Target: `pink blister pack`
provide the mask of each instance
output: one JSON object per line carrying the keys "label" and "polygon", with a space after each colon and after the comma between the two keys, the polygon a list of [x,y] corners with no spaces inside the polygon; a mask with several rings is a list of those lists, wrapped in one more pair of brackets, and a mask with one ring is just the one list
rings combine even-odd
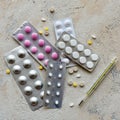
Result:
{"label": "pink blister pack", "polygon": [[56,61],[60,59],[60,55],[59,57],[60,52],[47,40],[41,35],[38,32],[29,22],[25,21],[13,34],[13,38],[28,51],[32,57],[45,68],[47,67],[48,61],[52,59],[52,60]]}

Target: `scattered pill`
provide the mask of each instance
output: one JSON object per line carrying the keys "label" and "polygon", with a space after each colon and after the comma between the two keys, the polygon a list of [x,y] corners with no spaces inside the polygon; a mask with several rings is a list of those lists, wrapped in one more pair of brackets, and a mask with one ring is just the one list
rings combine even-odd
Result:
{"label": "scattered pill", "polygon": [[90,36],[94,39],[96,39],[96,35],[92,35]]}
{"label": "scattered pill", "polygon": [[70,107],[74,107],[74,103],[72,101],[69,105]]}
{"label": "scattered pill", "polygon": [[73,71],[76,72],[78,71],[78,67],[73,67]]}
{"label": "scattered pill", "polygon": [[50,13],[54,13],[55,11],[56,10],[52,7],[51,9],[50,7]]}
{"label": "scattered pill", "polygon": [[42,22],[46,22],[46,19],[45,18],[41,18],[41,20]]}
{"label": "scattered pill", "polygon": [[68,71],[69,74],[73,74],[74,70],[73,72],[73,69],[70,68]]}
{"label": "scattered pill", "polygon": [[77,82],[73,82],[73,87],[77,87],[78,86]]}
{"label": "scattered pill", "polygon": [[47,27],[45,27],[44,30],[47,31],[50,29]]}
{"label": "scattered pill", "polygon": [[82,81],[79,85],[80,87],[84,87],[84,83]]}
{"label": "scattered pill", "polygon": [[71,86],[73,85],[73,83],[70,79],[70,81],[68,81],[68,85]]}
{"label": "scattered pill", "polygon": [[41,31],[40,29],[39,34],[42,35],[43,33],[42,29]]}
{"label": "scattered pill", "polygon": [[77,74],[76,77],[76,78],[80,78],[81,76],[81,74]]}
{"label": "scattered pill", "polygon": [[92,45],[93,41],[91,40],[89,40],[87,41],[88,45]]}
{"label": "scattered pill", "polygon": [[44,34],[45,36],[49,36],[49,32],[46,31]]}
{"label": "scattered pill", "polygon": [[6,71],[6,74],[10,74],[10,70],[8,68]]}
{"label": "scattered pill", "polygon": [[42,65],[40,65],[39,68],[41,70],[43,70],[44,69]]}

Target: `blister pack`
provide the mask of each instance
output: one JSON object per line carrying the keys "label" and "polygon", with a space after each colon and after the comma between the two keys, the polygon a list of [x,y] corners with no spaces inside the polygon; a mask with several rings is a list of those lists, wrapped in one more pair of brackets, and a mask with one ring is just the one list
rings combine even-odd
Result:
{"label": "blister pack", "polygon": [[79,42],[77,39],[73,37],[69,34],[65,32],[61,35],[61,36],[59,40],[56,43],[56,47],[67,56],[72,60],[78,64],[82,67],[90,72],[92,72],[96,66],[99,60],[100,59],[98,55],[93,53],[91,49],[90,49],[86,46]]}
{"label": "blister pack", "polygon": [[60,108],[62,106],[62,102],[64,87],[65,76],[66,68],[66,64],[64,62],[58,61],[51,61],[48,63],[47,72],[47,77],[45,83],[45,90],[44,103],[47,108]]}
{"label": "blister pack", "polygon": [[41,35],[38,32],[30,23],[26,21],[27,22],[25,22],[20,26],[21,27],[17,29],[15,33],[13,33],[13,38],[20,44],[32,55],[34,59],[38,61],[40,64],[44,66],[44,68],[46,68],[49,60],[51,60],[51,59],[56,61],[60,59],[59,52],[54,46]]}
{"label": "blister pack", "polygon": [[68,18],[63,19],[54,21],[54,26],[56,38],[58,40],[59,39],[61,35],[64,31],[69,33],[70,34],[74,37],[75,37],[75,34],[73,26],[72,19]]}
{"label": "blister pack", "polygon": [[39,72],[32,59],[25,49],[24,48],[20,46],[21,47],[18,47],[14,49],[5,55],[5,60],[16,82],[23,94],[30,107],[33,111],[38,109],[39,108],[43,106],[43,101],[40,97],[40,92],[44,91],[43,90],[43,82]]}

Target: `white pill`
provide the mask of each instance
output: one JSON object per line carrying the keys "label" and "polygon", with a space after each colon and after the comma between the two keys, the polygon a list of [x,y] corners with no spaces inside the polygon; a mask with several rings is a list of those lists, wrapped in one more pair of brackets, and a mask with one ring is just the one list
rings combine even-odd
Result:
{"label": "white pill", "polygon": [[21,71],[21,67],[19,65],[15,65],[13,68],[13,72],[16,74],[19,74]]}
{"label": "white pill", "polygon": [[52,84],[49,80],[47,84],[49,86],[51,86]]}
{"label": "white pill", "polygon": [[72,52],[72,48],[71,47],[67,47],[66,46],[65,51],[67,54],[71,54]]}
{"label": "white pill", "polygon": [[25,56],[25,51],[21,49],[18,51],[18,55],[20,58],[24,58]]}
{"label": "white pill", "polygon": [[68,27],[64,30],[70,34],[72,33],[72,28],[70,27]]}
{"label": "white pill", "polygon": [[50,68],[53,68],[53,64],[51,62],[49,65]]}
{"label": "white pill", "polygon": [[89,49],[85,49],[84,52],[85,56],[90,56],[91,54],[91,50]]}
{"label": "white pill", "polygon": [[65,33],[62,37],[63,41],[64,41],[66,42],[70,40],[70,35],[66,34]]}
{"label": "white pill", "polygon": [[62,22],[61,21],[57,21],[56,20],[55,25],[57,29],[62,28]]}
{"label": "white pill", "polygon": [[44,91],[41,91],[40,93],[40,97],[43,98],[44,96]]}
{"label": "white pill", "polygon": [[58,75],[58,78],[62,78],[62,74],[60,72]]}
{"label": "white pill", "polygon": [[58,105],[59,103],[59,101],[57,100],[55,100],[55,105]]}
{"label": "white pill", "polygon": [[92,61],[88,61],[86,64],[86,65],[89,69],[93,68],[94,64]]}
{"label": "white pill", "polygon": [[19,83],[22,85],[26,84],[27,80],[28,79],[24,76],[20,76],[18,79]]}
{"label": "white pill", "polygon": [[60,92],[58,90],[56,93],[56,96],[60,96]]}
{"label": "white pill", "polygon": [[79,57],[79,53],[76,51],[72,53],[72,57],[75,59],[78,59]]}
{"label": "white pill", "polygon": [[62,60],[61,61],[66,63],[67,64],[71,63],[69,62],[71,61],[67,58],[62,58]]}
{"label": "white pill", "polygon": [[48,95],[50,95],[51,94],[50,90],[47,90],[46,93]]}
{"label": "white pill", "polygon": [[71,26],[71,21],[68,19],[67,18],[64,22],[64,25],[67,27]]}
{"label": "white pill", "polygon": [[86,59],[84,56],[81,56],[79,59],[79,61],[81,64],[85,64],[87,60]]}
{"label": "white pill", "polygon": [[60,70],[63,69],[63,65],[59,65],[59,68]]}
{"label": "white pill", "polygon": [[40,89],[44,86],[43,85],[42,81],[38,80],[35,82],[35,87],[36,89]]}
{"label": "white pill", "polygon": [[96,35],[92,35],[90,36],[94,39],[96,39]]}
{"label": "white pill", "polygon": [[29,75],[29,76],[31,79],[35,79],[37,76],[37,71],[35,70],[30,70]]}
{"label": "white pill", "polygon": [[32,94],[32,88],[30,86],[26,86],[24,89],[25,94],[28,95]]}
{"label": "white pill", "polygon": [[70,44],[73,48],[74,47],[77,45],[77,41],[75,39],[71,39],[73,40],[70,40]]}
{"label": "white pill", "polygon": [[91,57],[92,61],[97,61],[98,59],[98,55],[96,54],[92,54]]}
{"label": "white pill", "polygon": [[45,102],[47,104],[49,104],[50,103],[49,99],[46,99]]}
{"label": "white pill", "polygon": [[61,83],[59,81],[57,84],[58,89],[60,86],[61,88]]}
{"label": "white pill", "polygon": [[65,47],[65,43],[60,41],[60,42],[57,43],[58,48],[60,49],[64,49]]}
{"label": "white pill", "polygon": [[31,97],[30,100],[31,105],[35,106],[36,105],[38,104],[38,98],[36,97]]}
{"label": "white pill", "polygon": [[53,75],[51,72],[47,75],[50,77],[54,76]]}
{"label": "white pill", "polygon": [[27,59],[23,61],[23,66],[26,68],[30,68],[32,63],[31,63],[30,59]]}
{"label": "white pill", "polygon": [[13,64],[15,61],[15,56],[13,55],[9,55],[7,58],[8,63]]}
{"label": "white pill", "polygon": [[84,45],[80,44],[77,45],[77,49],[80,53],[81,52],[84,50]]}

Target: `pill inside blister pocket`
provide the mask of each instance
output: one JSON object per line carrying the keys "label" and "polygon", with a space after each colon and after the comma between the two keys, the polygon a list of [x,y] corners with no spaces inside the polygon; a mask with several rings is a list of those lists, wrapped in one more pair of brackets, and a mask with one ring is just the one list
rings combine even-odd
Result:
{"label": "pill inside blister pocket", "polygon": [[21,67],[19,65],[15,65],[14,67],[13,65],[13,72],[16,74],[20,74],[21,70]]}
{"label": "pill inside blister pocket", "polygon": [[31,97],[30,100],[30,102],[32,106],[36,106],[38,103],[38,98],[36,97]]}
{"label": "pill inside blister pocket", "polygon": [[18,57],[23,58],[25,57],[25,51],[21,49],[18,51]]}
{"label": "pill inside blister pocket", "polygon": [[15,56],[13,55],[9,55],[7,58],[8,63],[13,64],[15,61]]}
{"label": "pill inside blister pocket", "polygon": [[27,59],[23,61],[23,66],[26,68],[30,68],[32,64],[30,60],[28,59]]}
{"label": "pill inside blister pocket", "polygon": [[20,76],[18,79],[18,80],[21,85],[25,85],[27,82],[27,78],[24,76]]}
{"label": "pill inside blister pocket", "polygon": [[35,82],[35,88],[39,90],[40,89],[44,86],[43,85],[42,81],[38,80]]}
{"label": "pill inside blister pocket", "polygon": [[65,43],[63,42],[58,42],[57,44],[58,48],[63,49],[65,48]]}
{"label": "pill inside blister pocket", "polygon": [[25,94],[27,95],[31,95],[33,90],[32,89],[30,86],[26,86],[24,89]]}
{"label": "pill inside blister pocket", "polygon": [[92,54],[91,57],[92,61],[97,61],[98,59],[98,55],[96,54]]}
{"label": "pill inside blister pocket", "polygon": [[29,72],[29,76],[31,79],[35,79],[37,77],[37,73],[36,70],[30,70]]}
{"label": "pill inside blister pocket", "polygon": [[70,42],[70,46],[75,47],[77,45],[77,41],[75,39],[71,39]]}
{"label": "pill inside blister pocket", "polygon": [[64,34],[62,37],[63,41],[67,42],[71,39],[70,38],[69,34]]}
{"label": "pill inside blister pocket", "polygon": [[86,66],[90,69],[92,69],[94,67],[94,63],[92,61],[88,61],[86,64]]}
{"label": "pill inside blister pocket", "polygon": [[62,28],[62,22],[60,21],[56,21],[55,24],[56,28],[58,29]]}
{"label": "pill inside blister pocket", "polygon": [[70,27],[71,25],[71,21],[68,19],[67,18],[64,22],[64,24],[66,27]]}

